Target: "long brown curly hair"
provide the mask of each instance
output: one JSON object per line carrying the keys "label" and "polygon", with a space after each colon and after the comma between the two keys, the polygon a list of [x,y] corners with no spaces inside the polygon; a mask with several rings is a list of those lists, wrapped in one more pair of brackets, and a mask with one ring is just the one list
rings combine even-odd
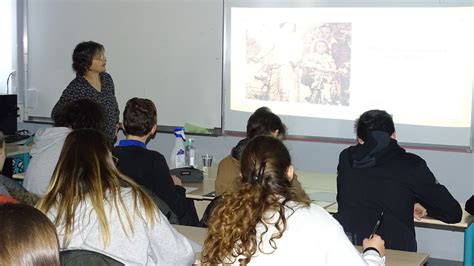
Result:
{"label": "long brown curly hair", "polygon": [[[268,225],[274,225],[278,232],[270,237],[269,243],[274,251],[277,247],[276,239],[281,238],[286,228],[288,218],[285,214],[285,209],[290,208],[285,204],[289,201],[295,201],[307,207],[310,202],[309,198],[300,187],[292,186],[292,178],[288,177],[288,170],[291,166],[291,160],[289,152],[282,142],[276,138],[269,136],[258,136],[251,140],[246,147],[241,157],[241,168],[240,189],[234,193],[225,193],[215,208],[209,221],[208,237],[205,241],[202,256],[202,262],[206,264],[234,263],[238,256],[242,258],[238,260],[242,266],[250,262],[251,258],[258,251],[265,253],[261,248],[262,238],[257,238],[256,229],[257,224],[262,224],[265,229],[262,235],[268,231]],[[267,211],[278,214],[276,221],[264,216]]]}

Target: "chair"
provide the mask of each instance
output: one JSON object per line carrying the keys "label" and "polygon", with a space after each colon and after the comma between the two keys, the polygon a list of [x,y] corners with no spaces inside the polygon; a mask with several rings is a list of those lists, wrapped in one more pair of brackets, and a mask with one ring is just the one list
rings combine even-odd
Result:
{"label": "chair", "polygon": [[217,196],[211,201],[205,210],[201,219],[199,223],[199,226],[202,227],[207,228],[209,220],[216,206],[220,200],[221,198],[221,196]]}
{"label": "chair", "polygon": [[142,186],[141,188],[150,196],[163,214],[165,216],[166,216],[170,224],[180,224],[179,221],[178,217],[171,209],[166,202],[165,203],[162,199],[157,196],[150,190]]}
{"label": "chair", "polygon": [[60,265],[65,266],[102,266],[100,265],[109,266],[120,266],[124,265],[124,264],[104,254],[88,250],[65,250],[60,252]]}

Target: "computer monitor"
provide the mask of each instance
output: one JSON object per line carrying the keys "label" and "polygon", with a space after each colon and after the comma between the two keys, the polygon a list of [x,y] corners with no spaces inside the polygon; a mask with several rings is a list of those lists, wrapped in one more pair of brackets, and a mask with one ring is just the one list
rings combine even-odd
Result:
{"label": "computer monitor", "polygon": [[17,119],[18,115],[17,98],[17,94],[0,94],[0,130],[6,135],[14,135],[17,130]]}

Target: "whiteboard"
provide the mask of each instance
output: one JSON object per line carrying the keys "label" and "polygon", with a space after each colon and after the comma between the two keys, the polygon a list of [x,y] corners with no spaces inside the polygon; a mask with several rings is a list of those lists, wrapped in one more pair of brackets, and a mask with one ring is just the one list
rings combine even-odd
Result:
{"label": "whiteboard", "polygon": [[73,49],[79,42],[93,40],[104,45],[107,58],[107,72],[112,75],[115,84],[116,96],[122,113],[127,100],[133,97],[145,97],[154,101],[158,110],[158,125],[177,126],[190,123],[207,128],[220,128],[221,124],[223,4],[221,0],[36,0],[27,3],[28,51],[27,61],[26,116],[31,120],[50,117],[51,111],[63,91],[75,75],[71,67]]}

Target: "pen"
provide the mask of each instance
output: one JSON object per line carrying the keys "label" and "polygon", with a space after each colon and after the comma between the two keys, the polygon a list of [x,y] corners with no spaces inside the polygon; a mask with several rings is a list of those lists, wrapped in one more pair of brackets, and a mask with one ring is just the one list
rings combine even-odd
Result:
{"label": "pen", "polygon": [[369,238],[370,239],[374,238],[373,237],[377,232],[377,231],[379,228],[381,224],[383,217],[383,211],[382,211],[380,216],[376,223],[374,228]]}

